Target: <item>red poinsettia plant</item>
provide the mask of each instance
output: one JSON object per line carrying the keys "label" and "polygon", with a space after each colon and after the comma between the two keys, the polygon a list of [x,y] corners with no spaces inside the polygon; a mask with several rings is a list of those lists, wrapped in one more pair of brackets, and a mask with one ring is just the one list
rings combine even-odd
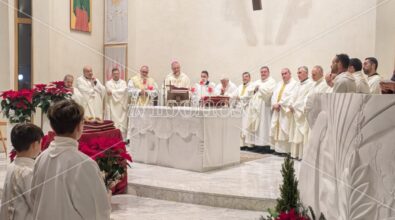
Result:
{"label": "red poinsettia plant", "polygon": [[114,138],[102,138],[98,138],[92,139],[87,142],[80,142],[79,146],[79,150],[89,156],[96,161],[103,175],[106,187],[109,189],[113,188],[115,185],[121,181],[126,173],[127,167],[129,166],[128,162],[132,162],[131,156],[125,150],[125,143]]}
{"label": "red poinsettia plant", "polygon": [[33,101],[34,106],[42,109],[43,113],[47,113],[48,109],[52,103],[54,103],[61,100],[68,99],[70,98],[72,94],[71,90],[67,89],[63,81],[55,81],[48,84],[37,84],[34,86]]}
{"label": "red poinsettia plant", "polygon": [[1,93],[0,96],[2,99],[1,104],[1,108],[5,117],[9,119],[10,123],[22,123],[30,121],[33,113],[35,112],[35,108],[33,104],[33,94],[32,90],[24,89],[18,91],[9,90]]}

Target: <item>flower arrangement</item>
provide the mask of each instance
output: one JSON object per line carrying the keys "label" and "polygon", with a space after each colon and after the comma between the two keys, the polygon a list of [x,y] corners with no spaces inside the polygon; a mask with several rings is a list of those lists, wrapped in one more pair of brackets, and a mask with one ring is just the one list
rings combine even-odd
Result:
{"label": "flower arrangement", "polygon": [[88,142],[80,142],[79,146],[79,150],[89,156],[96,161],[103,175],[105,184],[108,190],[109,189],[113,188],[116,184],[120,182],[124,176],[129,165],[127,161],[132,162],[132,158],[125,150],[125,143],[114,138],[99,138],[93,139]]}
{"label": "flower arrangement", "polygon": [[43,113],[47,113],[48,110],[51,104],[58,101],[65,99],[69,99],[70,98],[72,94],[70,90],[66,88],[65,89],[65,85],[63,81],[55,81],[48,84],[49,85],[43,84],[36,84],[33,90],[33,103],[35,107],[37,107],[41,108]]}
{"label": "flower arrangement", "polygon": [[23,89],[19,91],[8,90],[1,93],[0,96],[2,99],[1,104],[1,108],[5,117],[9,119],[10,123],[22,123],[27,122],[31,120],[32,113],[34,113],[35,109],[33,103],[33,93],[31,90]]}

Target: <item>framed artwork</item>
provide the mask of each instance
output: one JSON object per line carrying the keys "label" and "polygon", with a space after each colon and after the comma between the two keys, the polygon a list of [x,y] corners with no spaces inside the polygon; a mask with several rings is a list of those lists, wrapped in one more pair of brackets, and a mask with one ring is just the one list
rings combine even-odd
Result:
{"label": "framed artwork", "polygon": [[120,78],[124,80],[127,80],[127,45],[125,44],[115,44],[111,45],[105,45],[104,48],[104,83],[112,78],[112,69],[114,68],[118,68],[120,72]]}
{"label": "framed artwork", "polygon": [[92,0],[70,0],[70,26],[71,30],[79,31],[84,32],[91,33],[92,29]]}
{"label": "framed artwork", "polygon": [[116,43],[126,43],[128,40],[128,0],[105,0],[105,34],[104,38],[105,44]]}

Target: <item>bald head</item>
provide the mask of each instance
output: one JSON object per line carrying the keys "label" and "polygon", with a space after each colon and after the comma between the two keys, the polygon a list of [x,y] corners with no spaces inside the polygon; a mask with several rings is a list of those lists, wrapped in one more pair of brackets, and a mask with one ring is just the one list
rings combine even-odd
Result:
{"label": "bald head", "polygon": [[173,72],[173,74],[177,76],[179,75],[181,70],[180,63],[177,61],[173,61],[171,64],[171,68]]}
{"label": "bald head", "polygon": [[73,87],[73,83],[74,79],[73,75],[69,74],[68,74],[64,76],[64,80],[63,80],[65,84],[66,89],[67,88],[71,88]]}
{"label": "bald head", "polygon": [[84,66],[83,69],[83,73],[84,77],[88,79],[92,79],[93,78],[93,74],[92,67],[87,65],[88,66]]}

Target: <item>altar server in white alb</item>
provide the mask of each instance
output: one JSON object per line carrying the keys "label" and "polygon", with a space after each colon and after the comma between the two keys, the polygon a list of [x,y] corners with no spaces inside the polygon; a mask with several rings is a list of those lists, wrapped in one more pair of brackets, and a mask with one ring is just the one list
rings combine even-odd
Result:
{"label": "altar server in white alb", "polygon": [[248,133],[247,128],[248,112],[247,112],[250,100],[253,94],[254,90],[252,86],[251,80],[251,76],[249,72],[244,72],[242,75],[242,84],[238,86],[238,87],[234,95],[235,95],[236,104],[236,108],[241,109],[242,113],[242,119],[240,145],[242,149],[246,148],[247,146],[245,139]]}
{"label": "altar server in white alb", "polygon": [[380,83],[382,79],[382,78],[377,72],[378,66],[378,62],[376,58],[372,57],[369,57],[365,59],[363,66],[363,70],[364,72],[367,76],[367,78],[370,89],[371,94],[380,94],[382,93]]}
{"label": "altar server in white alb", "polygon": [[220,83],[216,85],[215,90],[215,95],[219,96],[223,96],[234,97],[235,93],[236,93],[237,87],[233,82],[231,82],[227,76],[223,75],[220,79]]}
{"label": "altar server in white alb", "polygon": [[105,107],[106,107],[105,119],[112,120],[116,128],[120,129],[123,135],[127,134],[126,133],[127,127],[127,107],[128,100],[127,85],[125,81],[120,78],[120,72],[118,68],[114,68],[112,71],[112,79],[106,82],[106,88],[107,94]]}
{"label": "altar server in white alb", "polygon": [[33,176],[34,160],[41,151],[41,140],[43,136],[43,133],[41,129],[35,125],[30,123],[24,124],[18,124],[14,126],[11,132],[11,142],[16,152],[16,157],[12,163],[8,166],[5,178],[1,201],[0,218],[2,220],[33,220],[33,206],[30,194],[31,187],[31,183]]}
{"label": "altar server in white alb", "polygon": [[199,83],[197,83],[191,88],[192,96],[193,101],[195,105],[199,103],[200,99],[203,97],[210,96],[214,95],[215,84],[209,80],[209,75],[208,71],[204,70],[200,73],[201,77]]}
{"label": "altar server in white alb", "polygon": [[47,149],[37,158],[34,166],[31,195],[33,203],[33,219],[40,219],[44,220],[48,219],[65,220],[83,220],[87,219],[104,220],[110,219],[111,208],[107,192],[102,175],[96,162],[78,150],[78,140],[81,136],[83,130],[84,116],[84,111],[82,107],[73,100],[64,100],[56,103],[48,109],[48,116],[51,126],[56,134],[55,138]]}
{"label": "altar server in white alb", "polygon": [[308,77],[308,68],[305,66],[301,66],[303,67],[298,68],[298,73],[297,71],[299,82],[296,87],[290,102],[289,108],[292,114],[292,118],[291,119],[289,136],[291,145],[291,156],[298,159],[302,159],[303,153],[304,141],[305,135],[306,137],[308,131],[308,127],[306,123],[306,117],[305,113],[306,99],[309,93],[312,89],[314,85],[313,81]]}
{"label": "altar server in white alb", "polygon": [[104,109],[103,103],[106,92],[105,87],[101,84],[99,80],[94,77],[92,69],[90,66],[85,66],[83,69],[83,76],[81,76],[77,79],[76,84],[77,89],[81,92],[83,99],[81,103],[85,111],[85,115],[86,117],[103,119],[103,107]]}
{"label": "altar server in white alb", "polygon": [[298,83],[291,77],[291,72],[288,68],[284,68],[281,72],[282,77],[282,81],[277,84],[273,92],[271,100],[272,112],[273,112],[271,121],[270,134],[271,140],[271,144],[276,152],[281,154],[286,153],[290,153],[289,132],[290,122],[292,118],[292,114],[289,108],[292,96]]}
{"label": "altar server in white alb", "polygon": [[271,146],[270,136],[271,114],[271,100],[274,88],[275,88],[276,84],[275,80],[270,76],[270,72],[269,67],[265,66],[260,69],[260,79],[254,82],[252,86],[254,89],[254,94],[251,99],[248,109],[247,134],[246,142],[250,145],[261,146]]}
{"label": "altar server in white alb", "polygon": [[143,65],[140,69],[140,73],[134,76],[129,80],[128,85],[128,93],[130,94],[131,98],[131,104],[137,106],[150,106],[154,104],[154,100],[158,95],[158,87],[155,81],[152,77],[149,76],[149,67],[145,65]]}

